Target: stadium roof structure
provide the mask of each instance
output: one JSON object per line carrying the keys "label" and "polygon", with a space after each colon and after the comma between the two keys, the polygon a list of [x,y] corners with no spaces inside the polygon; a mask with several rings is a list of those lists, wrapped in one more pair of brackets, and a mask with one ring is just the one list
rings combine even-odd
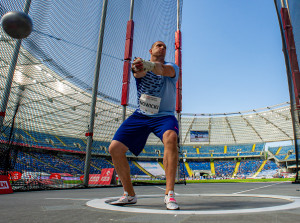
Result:
{"label": "stadium roof structure", "polygon": [[238,144],[251,143],[280,141],[293,140],[294,137],[289,102],[263,108],[234,113],[214,114],[182,114],[182,118],[181,122],[182,126],[182,142],[186,145],[191,144],[189,134],[190,130],[198,130],[203,131],[207,130],[209,133],[208,141],[205,143],[214,145],[221,144]]}
{"label": "stadium roof structure", "polygon": [[[74,77],[70,76],[62,77],[51,69],[25,49],[21,47],[19,58],[15,72],[8,105],[6,114],[5,125],[9,125],[16,110],[16,107],[19,102],[19,107],[15,124],[17,128],[55,135],[68,136],[78,138],[84,138],[88,128],[90,114],[91,94],[91,89],[87,89],[74,83]],[[287,102],[278,105],[241,112],[218,114],[181,114],[181,141],[182,145],[206,145],[239,144],[293,140],[293,129],[290,110],[290,104]],[[122,115],[123,109],[119,101],[99,93],[97,100],[94,134],[94,140],[105,141],[110,141],[116,130],[122,122]],[[3,91],[9,69],[11,56],[8,56],[8,52],[13,52],[14,42],[2,35],[0,41],[0,71],[1,91]],[[190,130],[199,131],[209,131],[208,142],[190,142]],[[157,145],[161,143],[158,138],[151,134],[147,143]],[[134,105],[127,108],[126,116],[128,116],[135,110]]]}

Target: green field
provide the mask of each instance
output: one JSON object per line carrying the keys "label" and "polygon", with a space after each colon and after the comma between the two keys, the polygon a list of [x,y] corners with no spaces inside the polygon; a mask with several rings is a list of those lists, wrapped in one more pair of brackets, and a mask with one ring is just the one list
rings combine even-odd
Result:
{"label": "green field", "polygon": [[[270,179],[233,179],[215,180],[216,179],[208,180],[187,180],[186,182],[187,184],[192,183],[238,183],[265,182],[279,182],[288,181],[290,182],[295,181],[295,178],[274,178]],[[140,184],[164,184],[167,182],[164,180],[132,180],[133,184],[137,185]],[[67,184],[80,184],[83,182],[78,180],[79,181],[71,180],[73,181],[68,180],[64,180],[64,183]],[[183,180],[182,182],[179,183],[183,183]]]}
{"label": "green field", "polygon": [[295,181],[295,178],[272,178],[270,179],[234,179],[216,180],[187,180],[187,183],[241,183],[258,182],[270,182],[287,181]]}
{"label": "green field", "polygon": [[[186,183],[237,183],[262,182],[270,182],[287,181],[291,181],[289,182],[295,181],[295,178],[273,178],[271,179],[233,179],[215,180],[216,179],[208,180],[187,180]],[[154,180],[150,181],[146,180],[134,180],[133,183],[136,184],[142,183],[149,184],[164,184],[165,182],[165,180]]]}

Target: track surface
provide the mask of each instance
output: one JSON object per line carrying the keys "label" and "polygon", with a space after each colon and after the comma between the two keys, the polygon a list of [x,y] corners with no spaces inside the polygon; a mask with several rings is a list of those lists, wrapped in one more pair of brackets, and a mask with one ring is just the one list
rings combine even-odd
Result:
{"label": "track surface", "polygon": [[[286,223],[293,222],[299,222],[300,216],[300,185],[287,182],[276,182],[272,183],[218,183],[200,184],[176,185],[175,192],[178,194],[176,198],[181,207],[181,211],[167,213],[163,202],[164,186],[135,186],[136,193],[139,197],[137,204],[120,208],[108,205],[108,210],[103,206],[101,202],[121,195],[123,192],[121,187],[105,188],[79,189],[21,192],[16,192],[12,194],[0,195],[0,222],[37,222],[41,223],[46,222],[62,222],[66,223],[83,222],[91,223],[96,222],[169,222],[175,223],[180,222],[234,222],[253,223],[282,222]],[[100,206],[96,207],[90,204],[96,204]]]}

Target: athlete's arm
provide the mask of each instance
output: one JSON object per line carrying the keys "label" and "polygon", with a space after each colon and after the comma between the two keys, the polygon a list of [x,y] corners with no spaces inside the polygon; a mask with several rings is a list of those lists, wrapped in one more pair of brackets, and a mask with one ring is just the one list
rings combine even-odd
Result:
{"label": "athlete's arm", "polygon": [[145,76],[148,71],[150,71],[156,74],[157,75],[172,77],[175,77],[175,70],[172,65],[166,65],[159,62],[144,61],[144,60],[140,58],[136,58],[138,59],[135,59],[132,65],[132,67],[133,73],[136,78],[140,78]]}
{"label": "athlete's arm", "polygon": [[147,71],[146,73],[146,71],[141,71],[137,72],[133,71],[133,74],[135,78],[141,78],[145,76],[146,76]]}
{"label": "athlete's arm", "polygon": [[170,77],[175,77],[175,70],[172,65],[166,65],[158,62],[154,62],[155,64],[154,69],[151,71],[157,75],[165,76]]}

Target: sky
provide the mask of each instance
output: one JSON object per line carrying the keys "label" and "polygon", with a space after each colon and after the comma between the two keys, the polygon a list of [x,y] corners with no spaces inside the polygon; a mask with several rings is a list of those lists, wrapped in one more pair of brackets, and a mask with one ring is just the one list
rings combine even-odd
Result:
{"label": "sky", "polygon": [[289,101],[289,95],[284,57],[282,50],[282,43],[278,20],[273,0],[184,0],[183,5],[181,29],[182,35],[183,103],[183,113],[226,113],[244,111],[275,105]]}

